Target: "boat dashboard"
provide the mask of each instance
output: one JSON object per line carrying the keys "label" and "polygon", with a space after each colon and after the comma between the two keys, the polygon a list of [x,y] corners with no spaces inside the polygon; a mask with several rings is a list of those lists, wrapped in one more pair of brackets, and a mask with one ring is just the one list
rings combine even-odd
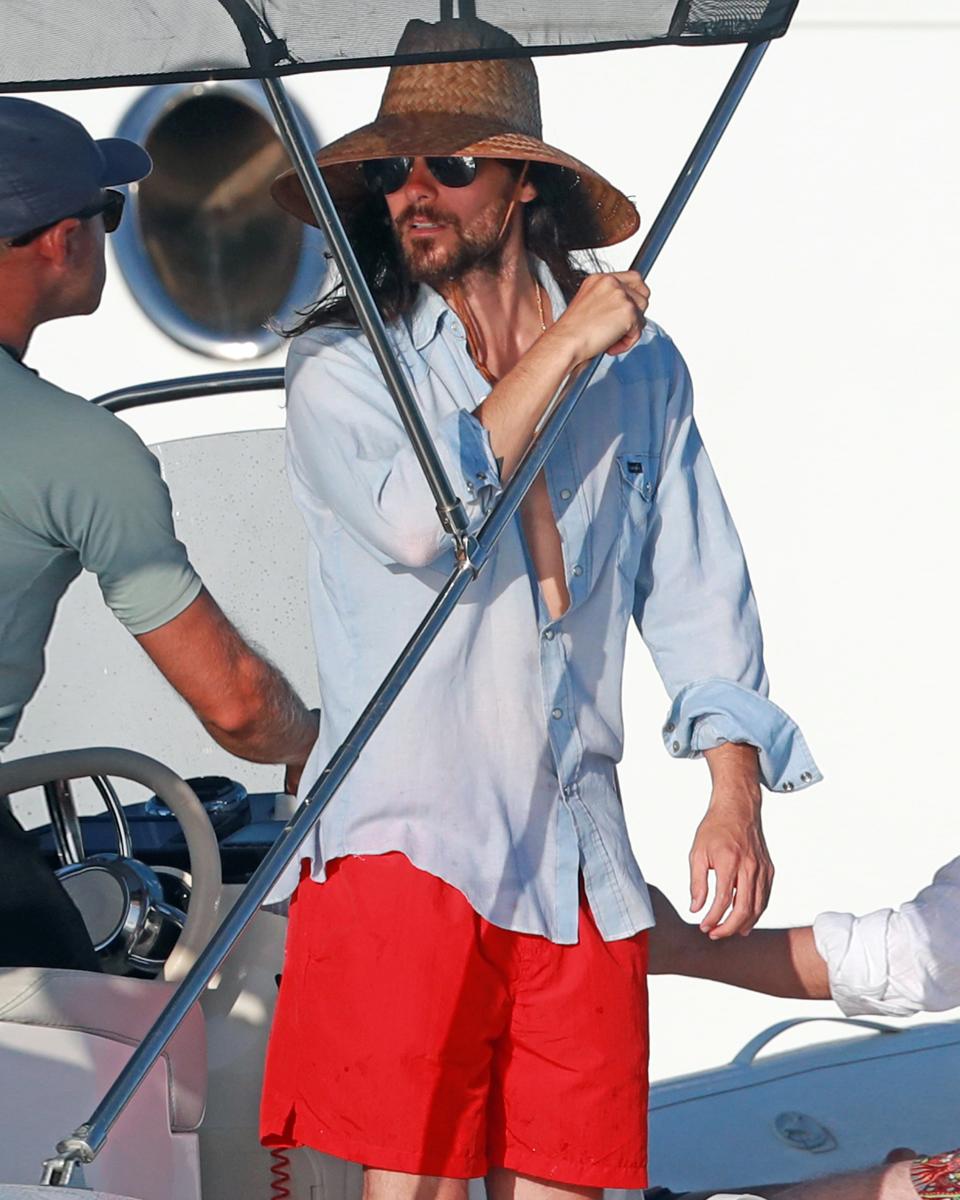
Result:
{"label": "boat dashboard", "polygon": [[[294,801],[282,793],[248,793],[241,783],[223,776],[203,776],[184,781],[192,788],[209,818],[219,849],[223,884],[243,885],[281,833]],[[132,845],[132,857],[152,868],[189,872],[189,856],[183,829],[174,814],[155,795],[145,801],[123,805]],[[110,813],[105,812],[77,817],[87,856],[117,854],[115,825]],[[56,838],[52,824],[37,827],[33,833],[42,852],[53,868],[59,865]]]}

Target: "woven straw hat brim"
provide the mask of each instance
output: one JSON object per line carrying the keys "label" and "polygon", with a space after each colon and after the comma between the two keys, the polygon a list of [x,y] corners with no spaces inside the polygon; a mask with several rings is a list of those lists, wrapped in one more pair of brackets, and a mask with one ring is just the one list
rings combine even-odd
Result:
{"label": "woven straw hat brim", "polygon": [[[535,137],[517,132],[490,118],[462,113],[426,113],[387,114],[329,144],[315,156],[338,208],[345,211],[367,194],[359,164],[364,160],[398,156],[442,156],[463,155],[531,161],[565,169],[572,185],[559,211],[561,243],[566,250],[594,248],[615,244],[634,234],[641,223],[635,207],[624,194],[582,162]],[[305,223],[317,224],[296,171],[289,170],[276,179],[270,190],[277,203]]]}

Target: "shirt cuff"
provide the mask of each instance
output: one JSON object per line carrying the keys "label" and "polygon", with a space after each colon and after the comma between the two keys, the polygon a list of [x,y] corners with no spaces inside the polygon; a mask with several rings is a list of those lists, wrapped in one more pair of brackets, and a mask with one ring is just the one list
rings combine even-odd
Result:
{"label": "shirt cuff", "polygon": [[887,949],[888,922],[892,911],[886,908],[859,918],[851,914],[826,912],[817,917],[813,926],[816,949],[827,965],[831,996],[846,1015],[878,1014],[885,1015],[910,1015],[916,1009],[898,1005],[886,996],[890,985]]}
{"label": "shirt cuff", "polygon": [[770,790],[788,792],[805,788],[821,780],[822,776],[797,725],[785,712],[757,692],[731,680],[713,679],[687,685],[676,697],[662,731],[665,747],[676,758],[693,758],[701,756],[704,751],[726,743],[752,744],[759,752],[761,782]]}
{"label": "shirt cuff", "polygon": [[439,425],[439,448],[452,481],[461,476],[465,490],[464,503],[479,505],[481,513],[485,516],[502,489],[499,469],[490,441],[489,432],[475,416],[465,410],[459,410],[443,418]]}

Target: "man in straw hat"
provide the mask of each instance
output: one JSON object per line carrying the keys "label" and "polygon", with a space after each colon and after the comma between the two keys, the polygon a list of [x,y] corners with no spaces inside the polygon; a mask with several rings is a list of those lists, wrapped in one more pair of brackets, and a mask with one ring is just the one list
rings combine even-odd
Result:
{"label": "man in straw hat", "polygon": [[[677,758],[707,754],[714,792],[691,853],[693,908],[704,907],[709,870],[716,872],[715,898],[702,923],[717,938],[749,930],[765,906],[772,873],[759,822],[760,784],[791,791],[819,777],[797,728],[768,701],[757,614],[739,543],[692,419],[689,377],[669,338],[643,320],[649,292],[635,272],[585,275],[570,252],[616,243],[636,231],[639,217],[625,196],[588,167],[542,141],[536,72],[512,37],[474,18],[406,26],[376,120],[317,154],[447,470],[477,530],[516,466],[557,388],[578,362],[607,355],[513,525],[393,707],[273,897],[292,896],[287,956],[267,1065],[261,1128],[266,1145],[307,1145],[366,1165],[366,1193],[378,1197],[465,1197],[465,1178],[485,1175],[493,1196],[596,1195],[602,1187],[639,1187],[645,1182],[647,890],[629,845],[614,767],[622,752],[620,692],[626,630],[632,612],[674,700],[664,738]],[[311,568],[313,618],[325,649],[319,670],[326,720],[304,778],[308,785],[345,735],[448,575],[455,556],[377,366],[343,291],[335,287],[302,321],[288,359],[288,470],[314,546]],[[274,183],[275,199],[306,222],[313,219],[295,174]],[[437,62],[478,48],[509,58]]]}

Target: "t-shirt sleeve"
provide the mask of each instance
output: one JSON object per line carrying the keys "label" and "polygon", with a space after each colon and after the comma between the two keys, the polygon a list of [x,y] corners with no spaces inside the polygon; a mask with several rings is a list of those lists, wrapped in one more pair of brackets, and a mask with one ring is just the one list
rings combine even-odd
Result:
{"label": "t-shirt sleeve", "polygon": [[203,583],[188,559],[187,550],[175,535],[170,495],[155,457],[131,429],[110,413],[94,409],[85,420],[81,444],[63,448],[56,477],[47,476],[45,506],[52,533],[77,552],[82,566],[96,575],[106,604],[132,634],[142,634],[162,626],[182,612],[198,596]]}

